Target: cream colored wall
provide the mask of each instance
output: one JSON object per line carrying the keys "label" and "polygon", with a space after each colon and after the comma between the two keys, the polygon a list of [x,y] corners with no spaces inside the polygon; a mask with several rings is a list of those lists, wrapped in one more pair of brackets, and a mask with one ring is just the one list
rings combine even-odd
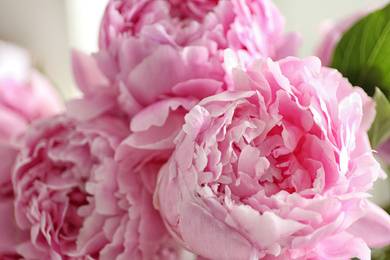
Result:
{"label": "cream colored wall", "polygon": [[80,94],[74,84],[71,74],[70,63],[70,48],[75,47],[84,51],[89,52],[93,51],[97,49],[97,40],[98,24],[107,0],[0,0],[0,40],[9,41],[17,44],[29,50],[32,56],[34,65],[41,69],[54,83],[65,100]]}
{"label": "cream colored wall", "polygon": [[311,55],[313,55],[315,47],[319,44],[320,38],[320,27],[323,22],[327,20],[332,20],[337,21],[356,12],[382,4],[389,2],[390,1],[378,0],[273,0],[286,18],[286,30],[289,31],[294,30],[298,31],[302,34],[304,39],[302,49],[300,55],[301,57]]}

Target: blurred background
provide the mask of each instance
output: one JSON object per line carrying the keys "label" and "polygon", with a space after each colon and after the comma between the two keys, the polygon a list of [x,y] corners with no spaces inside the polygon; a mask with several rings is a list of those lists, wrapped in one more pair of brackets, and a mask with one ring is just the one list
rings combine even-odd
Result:
{"label": "blurred background", "polygon": [[[72,47],[88,53],[97,51],[97,42],[98,28],[107,0],[0,0],[0,40],[12,42],[26,48],[32,56],[33,65],[45,74],[57,88],[64,100],[80,95],[73,81],[70,63],[70,51]],[[356,12],[384,2],[383,0],[341,0],[273,0],[285,16],[286,24],[286,31],[299,31],[303,37],[303,45],[299,56],[303,57],[314,54],[314,50],[321,40],[321,24],[325,21],[333,20],[337,21]],[[378,188],[374,189],[375,199],[379,204],[390,200],[390,193],[386,182],[377,182]]]}
{"label": "blurred background", "polygon": [[72,78],[70,60],[70,48],[76,48],[87,53],[97,51],[97,42],[98,26],[106,4],[109,0],[0,0],[0,40],[7,41],[17,44],[27,49],[32,56],[33,65],[43,72],[55,85],[63,98],[66,99],[79,95]]}

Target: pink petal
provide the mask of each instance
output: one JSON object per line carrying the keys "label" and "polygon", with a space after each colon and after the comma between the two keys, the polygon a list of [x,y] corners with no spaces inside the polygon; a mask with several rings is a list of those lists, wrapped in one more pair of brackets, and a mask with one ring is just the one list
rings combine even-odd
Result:
{"label": "pink petal", "polygon": [[94,57],[85,54],[79,51],[73,49],[72,54],[72,66],[74,78],[78,86],[82,92],[86,94],[93,93],[94,88],[98,87],[107,86],[109,83],[106,77],[102,73],[99,68]]}
{"label": "pink petal", "polygon": [[186,109],[186,110],[190,110],[195,104],[195,100],[191,99],[181,98],[170,98],[153,104],[147,107],[135,115],[132,120],[130,127],[132,131],[137,132],[148,130],[151,126],[159,126],[157,127],[163,126],[172,110],[173,111],[177,110],[180,106]]}
{"label": "pink petal", "polygon": [[250,243],[236,231],[227,226],[226,224],[219,221],[211,215],[202,207],[190,202],[183,205],[181,211],[182,212],[180,225],[183,238],[192,250],[202,256],[211,259],[230,259],[245,260],[249,259],[252,251]]}
{"label": "pink petal", "polygon": [[358,220],[349,227],[348,232],[358,237],[360,237],[371,247],[382,247],[390,244],[390,215],[381,208],[375,204],[367,200],[365,200],[364,210],[367,214],[365,216]]}
{"label": "pink petal", "polygon": [[318,254],[331,259],[337,259],[352,258],[356,257],[362,260],[371,260],[371,250],[363,240],[357,237],[352,236],[346,232],[341,232],[334,236],[328,238],[322,241],[321,242],[318,249]]}

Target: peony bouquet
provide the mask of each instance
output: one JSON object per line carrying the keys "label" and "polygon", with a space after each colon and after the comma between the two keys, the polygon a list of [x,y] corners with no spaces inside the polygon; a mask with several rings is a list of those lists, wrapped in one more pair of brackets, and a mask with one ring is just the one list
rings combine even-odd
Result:
{"label": "peony bouquet", "polygon": [[329,30],[315,56],[297,58],[302,37],[297,33],[284,33],[284,17],[271,0],[110,0],[101,21],[98,52],[90,54],[72,50],[73,76],[83,97],[67,101],[63,108],[49,82],[31,68],[25,51],[5,43],[0,44],[0,149],[2,160],[0,168],[0,259],[171,260],[268,260],[387,259],[390,242],[390,217],[386,211],[371,201],[369,192],[378,178],[385,178],[390,159],[390,81],[388,21],[390,17],[390,6],[379,6],[350,18]]}

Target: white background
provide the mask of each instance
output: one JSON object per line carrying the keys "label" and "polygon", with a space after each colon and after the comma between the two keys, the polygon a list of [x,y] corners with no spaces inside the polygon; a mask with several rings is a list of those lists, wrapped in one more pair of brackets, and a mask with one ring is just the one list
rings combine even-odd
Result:
{"label": "white background", "polygon": [[9,41],[17,44],[28,49],[32,55],[34,65],[43,71],[55,84],[64,99],[68,99],[79,94],[74,85],[71,74],[70,57],[70,48],[76,48],[88,52],[97,50],[97,34],[100,19],[105,7],[107,0],[0,0],[0,40]]}
{"label": "white background", "polygon": [[[0,0],[0,40],[13,42],[29,50],[32,56],[34,65],[43,71],[55,84],[63,98],[67,99],[79,95],[72,78],[70,64],[70,48],[76,48],[88,52],[97,51],[97,35],[99,22],[107,0]],[[296,30],[302,34],[304,40],[300,56],[313,55],[315,47],[320,43],[320,26],[323,21],[328,19],[339,20],[358,11],[363,10],[379,3],[384,3],[383,0],[273,0],[286,18],[286,31]],[[386,182],[378,183],[379,187],[375,189],[375,200],[380,203],[390,200],[389,190]]]}

